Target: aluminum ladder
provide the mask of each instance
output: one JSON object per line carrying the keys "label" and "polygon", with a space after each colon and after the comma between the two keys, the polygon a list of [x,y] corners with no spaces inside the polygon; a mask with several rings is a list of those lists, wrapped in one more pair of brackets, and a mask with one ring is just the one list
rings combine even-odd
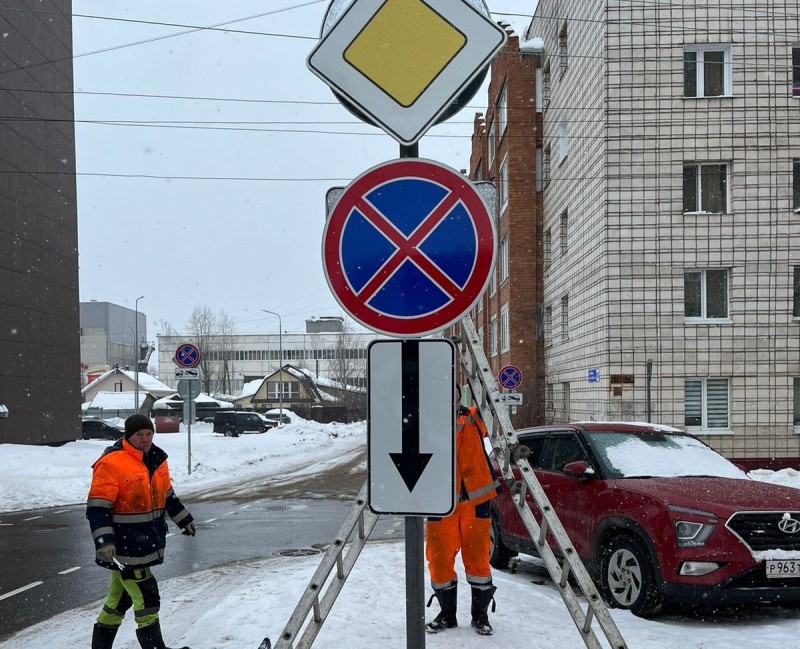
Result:
{"label": "aluminum ladder", "polygon": [[[379,517],[367,507],[367,482],[365,482],[347,516],[316,570],[276,643],[273,649],[309,649],[312,645],[375,525]],[[266,637],[259,649],[268,649],[271,645]]]}
{"label": "aluminum ladder", "polygon": [[[588,572],[582,562],[527,460],[528,448],[519,445],[506,407],[501,401],[500,392],[485,355],[471,318],[467,316],[460,321],[465,339],[457,340],[461,365],[487,428],[492,450],[502,470],[502,478],[513,494],[515,505],[524,523],[586,646],[590,649],[602,649],[603,645],[593,629],[593,623],[597,623],[612,649],[628,649],[626,644]],[[560,563],[547,539],[549,532],[562,558]],[[517,465],[521,474],[521,480],[517,480],[512,471],[512,465]],[[589,605],[585,612],[578,598],[582,594]],[[532,506],[541,514],[541,523],[537,522]],[[532,497],[534,506],[527,500],[528,494]]]}

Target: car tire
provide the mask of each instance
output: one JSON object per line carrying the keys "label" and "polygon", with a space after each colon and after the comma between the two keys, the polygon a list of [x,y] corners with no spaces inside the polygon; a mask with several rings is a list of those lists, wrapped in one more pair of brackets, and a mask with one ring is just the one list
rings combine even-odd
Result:
{"label": "car tire", "polygon": [[491,542],[490,549],[490,565],[495,568],[500,569],[504,569],[508,568],[511,558],[517,554],[512,551],[503,543],[501,530],[497,515],[493,513],[491,517],[491,521],[490,538]]}
{"label": "car tire", "polygon": [[655,571],[649,556],[640,541],[628,536],[619,536],[613,539],[603,554],[600,577],[603,596],[609,606],[629,610],[635,615],[645,618],[654,616],[660,612],[663,606],[663,596],[656,581]]}

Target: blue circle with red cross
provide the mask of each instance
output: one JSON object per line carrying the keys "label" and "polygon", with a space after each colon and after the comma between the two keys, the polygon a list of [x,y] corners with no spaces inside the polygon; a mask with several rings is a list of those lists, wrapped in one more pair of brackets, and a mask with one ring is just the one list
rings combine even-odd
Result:
{"label": "blue circle with red cross", "polygon": [[422,336],[444,329],[467,313],[484,291],[495,263],[495,225],[483,200],[464,175],[438,163],[414,158],[392,161],[375,167],[360,176],[348,186],[333,208],[323,235],[323,264],[328,282],[339,303],[355,320],[374,331],[399,336]]}

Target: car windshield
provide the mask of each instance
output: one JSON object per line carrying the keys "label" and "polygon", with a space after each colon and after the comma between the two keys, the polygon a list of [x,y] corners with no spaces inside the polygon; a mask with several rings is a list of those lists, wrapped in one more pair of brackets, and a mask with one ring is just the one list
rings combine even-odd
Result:
{"label": "car windshield", "polygon": [[594,449],[596,455],[605,468],[608,475],[615,478],[703,476],[747,479],[746,474],[725,458],[695,438],[685,435],[659,431],[643,433],[608,431],[610,432],[594,432],[586,436]]}

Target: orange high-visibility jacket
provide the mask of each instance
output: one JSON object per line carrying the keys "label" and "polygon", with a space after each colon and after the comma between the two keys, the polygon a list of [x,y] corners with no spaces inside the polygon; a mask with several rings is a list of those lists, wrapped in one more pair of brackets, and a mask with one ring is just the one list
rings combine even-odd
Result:
{"label": "orange high-visibility jacket", "polygon": [[[163,563],[167,532],[166,513],[181,529],[194,520],[172,489],[166,453],[154,444],[146,457],[122,438],[106,450],[93,466],[93,478],[88,496],[86,516],[89,521],[96,548],[112,543],[116,546],[116,558],[125,566],[142,567]],[[114,568],[112,564],[96,559],[97,563],[105,567]]]}
{"label": "orange high-visibility jacket", "polygon": [[469,501],[476,505],[490,500],[500,493],[500,487],[492,469],[484,448],[483,439],[487,433],[486,429],[475,407],[467,409],[462,407],[459,411],[456,432],[456,484],[459,491],[458,496],[461,501]]}

